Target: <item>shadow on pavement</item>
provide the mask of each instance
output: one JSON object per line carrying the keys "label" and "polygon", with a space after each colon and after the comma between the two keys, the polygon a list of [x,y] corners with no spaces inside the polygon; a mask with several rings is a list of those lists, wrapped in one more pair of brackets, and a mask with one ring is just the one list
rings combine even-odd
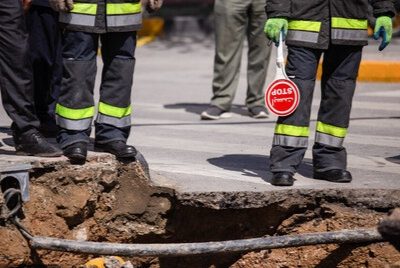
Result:
{"label": "shadow on pavement", "polygon": [[230,155],[226,155],[219,157],[207,159],[207,163],[208,162],[213,165],[227,170],[241,172],[243,176],[255,177],[259,177],[270,184],[272,174],[269,170],[269,157],[262,155],[240,154],[232,154]]}
{"label": "shadow on pavement", "polygon": [[396,155],[398,156],[395,156],[384,158],[388,161],[396,164],[400,164],[400,155]]}
{"label": "shadow on pavement", "polygon": [[[226,155],[219,157],[207,159],[208,162],[213,165],[227,170],[241,172],[245,176],[254,177],[258,177],[265,181],[269,183],[271,182],[272,174],[269,170],[270,160],[268,156],[264,155],[238,154],[233,154],[229,155]],[[306,158],[302,163],[299,168],[298,173],[307,178],[312,178],[313,176],[312,160]]]}

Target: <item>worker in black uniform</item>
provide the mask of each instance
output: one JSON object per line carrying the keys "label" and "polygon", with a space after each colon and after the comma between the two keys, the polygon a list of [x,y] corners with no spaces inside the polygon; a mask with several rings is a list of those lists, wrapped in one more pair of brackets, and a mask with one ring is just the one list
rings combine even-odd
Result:
{"label": "worker in black uniform", "polygon": [[63,153],[57,147],[47,142],[38,130],[39,126],[39,122],[35,113],[33,101],[32,74],[28,51],[28,35],[26,29],[25,18],[23,9],[23,5],[27,1],[5,0],[0,0],[0,85],[4,109],[12,120],[12,126],[13,136],[17,155],[30,155],[50,157],[59,156]]}
{"label": "worker in black uniform", "polygon": [[29,35],[30,53],[33,70],[33,77],[34,99],[36,111],[41,125],[40,129],[43,134],[53,137],[57,136],[57,127],[55,121],[55,103],[61,86],[62,70],[61,45],[61,35],[58,22],[58,13],[51,9],[48,0],[33,0],[30,8],[27,14],[27,24]]}
{"label": "worker in black uniform", "polygon": [[350,172],[346,170],[347,155],[343,143],[349,124],[349,119],[352,101],[363,48],[368,43],[367,22],[368,4],[372,4],[374,16],[377,18],[374,37],[383,39],[379,50],[383,49],[390,42],[392,33],[392,18],[395,14],[392,0],[350,0],[346,1],[332,0],[266,0],[266,11],[268,19],[265,25],[265,32],[268,38],[277,43],[281,32],[286,36],[286,43],[288,47],[288,53],[286,69],[287,74],[296,84],[299,88],[301,97],[299,106],[293,114],[285,117],[279,117],[276,125],[270,157],[271,163],[270,168],[273,174],[272,185],[287,186],[293,185],[294,180],[293,176],[301,162],[308,146],[309,127],[312,97],[314,88],[318,64],[322,54],[324,54],[323,71],[321,84],[322,94],[318,116],[313,155],[314,178],[336,182],[350,182],[352,178]]}
{"label": "worker in black uniform", "polygon": [[[92,1],[50,0],[50,4],[54,10],[61,12],[59,18],[63,30],[63,47],[62,51],[63,65],[63,75],[61,89],[56,108],[56,121],[61,129],[57,138],[66,156],[72,161],[82,161],[86,159],[92,120],[95,113],[93,95],[96,73],[96,58],[99,45],[99,38],[101,41],[101,54],[104,64],[101,81],[97,117],[95,121],[95,150],[109,152],[121,159],[135,159],[136,151],[134,147],[126,144],[131,128],[131,91],[135,61],[136,31],[140,29],[142,20],[141,1],[123,0],[98,0]],[[153,10],[159,9],[161,0],[149,0],[147,8]]]}

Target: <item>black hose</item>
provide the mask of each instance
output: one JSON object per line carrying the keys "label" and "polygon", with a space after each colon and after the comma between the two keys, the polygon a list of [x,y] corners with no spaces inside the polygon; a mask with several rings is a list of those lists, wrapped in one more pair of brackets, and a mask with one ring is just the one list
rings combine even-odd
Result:
{"label": "black hose", "polygon": [[45,237],[33,237],[31,241],[31,247],[38,249],[44,249],[57,251],[102,255],[135,256],[179,256],[205,254],[245,252],[267,249],[294,247],[310,245],[324,244],[363,243],[383,242],[383,239],[376,229],[361,229],[359,230],[347,230],[331,232],[314,233],[280,236],[272,236],[252,239],[236,240],[217,242],[187,243],[155,244],[125,244],[94,242],[68,240]]}

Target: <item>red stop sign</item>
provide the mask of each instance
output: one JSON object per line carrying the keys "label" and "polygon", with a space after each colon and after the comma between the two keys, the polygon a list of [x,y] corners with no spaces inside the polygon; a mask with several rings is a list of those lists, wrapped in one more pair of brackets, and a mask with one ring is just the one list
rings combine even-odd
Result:
{"label": "red stop sign", "polygon": [[289,115],[295,111],[299,104],[300,98],[299,90],[295,84],[291,80],[287,79],[279,79],[272,82],[268,87],[265,94],[265,101],[266,105],[271,112],[279,116],[285,116]]}

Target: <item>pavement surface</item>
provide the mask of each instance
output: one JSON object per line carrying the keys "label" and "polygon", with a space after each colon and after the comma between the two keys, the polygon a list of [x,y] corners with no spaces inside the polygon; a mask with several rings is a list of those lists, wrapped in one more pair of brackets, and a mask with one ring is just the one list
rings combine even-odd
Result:
{"label": "pavement surface", "polygon": [[[137,59],[132,100],[133,104],[133,127],[129,142],[137,147],[145,156],[150,165],[153,180],[156,185],[171,187],[181,193],[210,192],[237,192],[242,191],[259,192],[283,190],[289,188],[272,186],[269,182],[272,175],[269,171],[269,151],[271,146],[276,116],[259,120],[249,118],[244,103],[246,87],[246,57],[243,58],[240,82],[232,110],[232,118],[215,121],[201,121],[199,115],[208,105],[211,95],[214,46],[212,36],[197,34],[187,30],[187,25],[194,22],[190,21],[176,26],[175,33],[160,37],[156,41],[136,50]],[[293,189],[323,189],[338,188],[371,189],[400,189],[400,83],[358,83],[354,99],[349,132],[345,142],[348,153],[348,167],[355,179],[349,184],[336,184],[312,179],[312,169],[311,150],[307,152],[305,159],[299,170]],[[14,156],[8,128],[10,121],[2,110],[0,114],[1,137],[2,143],[0,160],[31,161],[36,158]],[[393,61],[400,61],[400,38],[381,54],[377,54],[377,42],[372,42],[371,46],[365,49],[364,59],[389,59]],[[317,83],[312,110],[311,130],[315,129],[316,117],[320,96],[319,83]],[[274,59],[272,58],[268,74],[267,83],[274,77]],[[96,90],[98,86],[101,64],[100,59]],[[314,144],[312,135],[309,144]]]}

